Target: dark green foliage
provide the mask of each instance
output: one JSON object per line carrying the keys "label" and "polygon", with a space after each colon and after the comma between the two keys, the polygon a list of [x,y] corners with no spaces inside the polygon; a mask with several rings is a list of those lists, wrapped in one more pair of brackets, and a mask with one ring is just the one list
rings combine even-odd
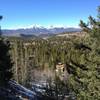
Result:
{"label": "dark green foliage", "polygon": [[[6,41],[0,36],[0,86],[3,87],[1,86],[6,86],[8,82],[12,77],[12,62],[11,61],[9,52],[10,48],[10,43],[7,41]],[[0,16],[0,21],[2,18],[2,16]],[[1,28],[0,30],[0,34],[1,36]]]}
{"label": "dark green foliage", "polygon": [[4,17],[0,16],[0,20]]}
{"label": "dark green foliage", "polygon": [[6,85],[8,81],[12,78],[12,71],[11,68],[12,70],[12,65],[9,53],[10,45],[8,41],[4,41],[3,39],[0,39],[0,86],[2,86]]}
{"label": "dark green foliage", "polygon": [[74,41],[74,45],[71,50],[70,53],[71,54],[69,58],[67,58],[71,60],[67,63],[68,67],[69,77],[69,81],[68,83],[72,93],[76,95],[77,100],[99,100],[100,98],[100,75],[99,71],[100,65],[100,57],[99,53],[100,49],[100,28],[98,23],[100,23],[99,19],[97,20],[90,16],[88,24],[87,24],[82,21],[80,21],[80,25],[83,30],[83,31],[87,32],[87,34],[84,39],[79,39],[76,41]]}

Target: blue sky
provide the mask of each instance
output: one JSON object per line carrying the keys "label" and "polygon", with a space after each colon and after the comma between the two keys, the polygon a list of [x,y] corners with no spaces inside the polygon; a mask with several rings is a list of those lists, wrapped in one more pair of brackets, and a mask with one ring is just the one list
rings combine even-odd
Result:
{"label": "blue sky", "polygon": [[48,26],[59,26],[74,27],[78,27],[78,26],[80,19],[87,21],[88,16],[91,15],[95,17],[96,17],[97,11],[96,12],[97,6],[99,6],[100,5],[100,1],[98,0],[0,0],[0,15],[3,15],[4,18],[3,19],[0,23],[3,29],[27,27],[30,27],[34,25],[39,25],[47,27]]}

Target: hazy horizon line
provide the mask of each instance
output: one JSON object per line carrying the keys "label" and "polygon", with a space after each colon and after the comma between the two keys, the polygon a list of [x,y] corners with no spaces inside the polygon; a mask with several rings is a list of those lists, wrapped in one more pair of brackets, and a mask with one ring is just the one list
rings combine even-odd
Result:
{"label": "hazy horizon line", "polygon": [[67,25],[58,24],[54,25],[45,25],[37,24],[33,24],[31,25],[19,25],[16,27],[11,27],[3,28],[1,25],[1,27],[3,30],[6,29],[10,30],[11,29],[15,30],[20,29],[25,29],[36,28],[34,27],[39,28],[45,28],[49,29],[56,28],[81,28],[79,26]]}

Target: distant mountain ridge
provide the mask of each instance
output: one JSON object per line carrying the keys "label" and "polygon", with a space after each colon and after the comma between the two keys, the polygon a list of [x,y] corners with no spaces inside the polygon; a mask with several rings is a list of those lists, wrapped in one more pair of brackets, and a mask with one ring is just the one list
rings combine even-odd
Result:
{"label": "distant mountain ridge", "polygon": [[32,28],[28,28],[14,29],[6,29],[2,30],[2,35],[7,36],[21,36],[22,34],[26,35],[30,35],[31,36],[32,35],[39,36],[43,34],[44,36],[44,34],[48,35],[52,34],[56,34],[64,32],[78,32],[82,30],[79,28],[72,28],[74,27],[70,28],[58,27],[44,28],[46,27],[34,27]]}

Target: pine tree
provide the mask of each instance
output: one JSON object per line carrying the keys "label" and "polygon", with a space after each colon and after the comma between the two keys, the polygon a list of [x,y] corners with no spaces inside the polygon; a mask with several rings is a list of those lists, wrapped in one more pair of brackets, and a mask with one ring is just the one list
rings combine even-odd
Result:
{"label": "pine tree", "polygon": [[[11,61],[9,52],[10,48],[10,44],[7,40],[6,42],[1,36],[0,39],[0,86],[3,87],[1,86],[6,86],[8,82],[12,77],[12,62]],[[1,15],[0,18],[1,19],[2,19]],[[0,30],[0,32],[1,32],[1,31]]]}
{"label": "pine tree", "polygon": [[[76,41],[74,41],[73,45],[70,51],[70,58],[69,56],[70,62],[67,62],[67,69],[69,73],[69,86],[72,91],[75,95],[77,99],[78,100],[99,100],[100,98],[100,15],[98,15],[98,19],[94,19],[94,18],[90,16],[89,19],[89,23],[87,24],[82,21],[80,21],[80,25],[83,30],[83,31],[87,32],[88,35],[85,37]],[[99,8],[98,13],[100,13],[100,6]]]}

